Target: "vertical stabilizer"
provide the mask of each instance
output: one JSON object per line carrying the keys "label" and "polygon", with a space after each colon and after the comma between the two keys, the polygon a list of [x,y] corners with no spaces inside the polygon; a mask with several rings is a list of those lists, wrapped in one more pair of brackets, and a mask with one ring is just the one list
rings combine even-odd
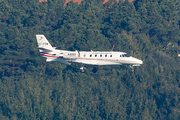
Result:
{"label": "vertical stabilizer", "polygon": [[53,48],[49,42],[44,35],[36,35],[36,37],[39,49],[40,48],[48,49],[52,50]]}
{"label": "vertical stabilizer", "polygon": [[44,35],[36,35],[36,39],[37,39],[38,46],[40,53],[41,56],[47,58],[47,61],[52,61],[58,57],[51,55],[53,54],[52,51],[53,53],[53,48],[49,42]]}

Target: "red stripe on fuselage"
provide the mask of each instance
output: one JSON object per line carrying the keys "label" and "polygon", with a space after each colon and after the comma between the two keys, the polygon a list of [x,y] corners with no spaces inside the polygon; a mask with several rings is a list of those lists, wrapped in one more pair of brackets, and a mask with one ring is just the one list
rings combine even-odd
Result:
{"label": "red stripe on fuselage", "polygon": [[46,57],[58,58],[60,57],[54,56],[51,54],[43,52],[40,52],[41,56]]}

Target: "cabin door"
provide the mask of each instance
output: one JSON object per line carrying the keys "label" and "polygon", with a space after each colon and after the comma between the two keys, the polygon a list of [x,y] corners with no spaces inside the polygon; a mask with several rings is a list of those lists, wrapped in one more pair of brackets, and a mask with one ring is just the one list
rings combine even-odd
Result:
{"label": "cabin door", "polygon": [[80,57],[80,52],[78,52],[78,57]]}

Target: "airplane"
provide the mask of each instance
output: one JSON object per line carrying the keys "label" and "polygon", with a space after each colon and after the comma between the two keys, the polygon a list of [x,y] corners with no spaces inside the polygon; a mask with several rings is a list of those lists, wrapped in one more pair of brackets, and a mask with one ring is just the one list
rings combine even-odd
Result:
{"label": "airplane", "polygon": [[49,62],[56,61],[64,64],[71,65],[71,63],[81,64],[80,70],[83,72],[84,72],[86,68],[85,69],[84,65],[95,65],[99,66],[104,65],[118,65],[129,64],[132,69],[133,72],[134,70],[133,66],[139,66],[144,63],[143,62],[143,61],[133,57],[124,52],[106,51],[76,51],[78,50],[74,51],[60,50],[55,48],[57,47],[52,47],[51,45],[44,35],[40,34],[37,34],[36,37],[38,45],[38,47],[41,56],[46,58],[46,62]]}

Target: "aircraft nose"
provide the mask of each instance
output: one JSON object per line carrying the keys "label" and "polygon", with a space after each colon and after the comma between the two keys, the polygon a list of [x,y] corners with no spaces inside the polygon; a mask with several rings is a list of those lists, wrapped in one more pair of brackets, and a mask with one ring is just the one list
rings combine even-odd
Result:
{"label": "aircraft nose", "polygon": [[136,63],[139,64],[143,64],[143,61],[138,59],[136,59]]}
{"label": "aircraft nose", "polygon": [[135,58],[133,59],[134,63],[135,64],[139,65],[143,64],[143,61],[139,59]]}
{"label": "aircraft nose", "polygon": [[143,61],[141,60],[139,60],[139,64],[143,64]]}

